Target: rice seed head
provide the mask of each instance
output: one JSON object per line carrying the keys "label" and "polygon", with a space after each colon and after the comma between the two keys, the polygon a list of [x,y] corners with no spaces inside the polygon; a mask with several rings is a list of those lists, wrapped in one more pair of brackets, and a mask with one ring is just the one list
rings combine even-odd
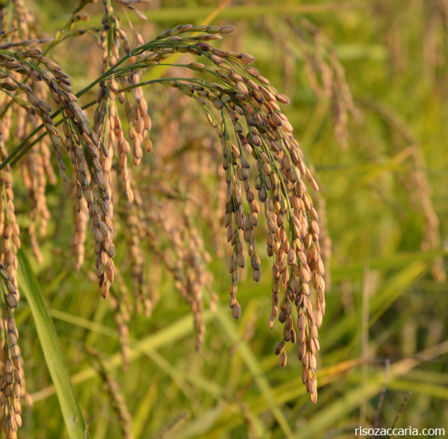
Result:
{"label": "rice seed head", "polygon": [[[114,258],[117,215],[124,221],[129,252],[129,264],[135,297],[135,308],[152,308],[146,282],[142,240],[150,247],[173,277],[175,285],[192,310],[199,349],[204,337],[203,294],[210,282],[205,269],[207,257],[201,238],[192,221],[194,214],[190,200],[173,209],[172,203],[160,203],[159,197],[169,200],[180,198],[178,191],[160,184],[152,187],[153,194],[142,194],[138,178],[144,175],[143,168],[152,122],[141,84],[141,69],[162,62],[174,53],[183,53],[207,58],[207,63],[193,62],[186,67],[206,78],[163,78],[163,83],[197,101],[221,141],[222,198],[227,241],[231,250],[228,262],[230,281],[230,307],[234,318],[240,318],[241,308],[237,299],[237,287],[242,269],[249,267],[253,280],[260,281],[263,267],[256,244],[256,231],[263,216],[267,226],[267,254],[272,260],[273,287],[270,326],[277,320],[283,325],[283,337],[278,352],[280,365],[285,368],[287,360],[286,346],[288,342],[297,343],[306,385],[312,399],[317,398],[315,374],[318,329],[325,311],[325,274],[320,242],[321,227],[307,187],[318,189],[316,181],[306,166],[291,124],[280,108],[290,100],[278,91],[251,64],[256,60],[251,55],[214,48],[211,42],[235,30],[232,26],[203,26],[181,25],[160,34],[149,45],[137,34],[138,47],[131,48],[127,35],[109,3],[104,1],[105,14],[100,34],[103,76],[99,84],[93,126],[71,90],[70,80],[60,67],[38,49],[39,41],[30,39],[12,43],[8,47],[30,48],[24,55],[0,54],[0,64],[6,71],[26,75],[45,86],[54,103],[64,115],[63,130],[57,129],[51,115],[52,107],[38,89],[18,80],[4,81],[3,90],[25,97],[22,103],[24,113],[41,120],[55,146],[55,154],[63,172],[62,148],[66,151],[73,169],[74,227],[73,247],[78,267],[82,265],[87,224],[90,220],[96,258],[96,273],[102,296],[107,297],[115,276]],[[42,159],[35,168],[30,161],[25,167],[36,207],[32,214],[45,224],[49,217],[44,206],[46,164]],[[129,126],[127,133],[122,126],[121,105]],[[296,328],[291,315],[294,305],[298,315]],[[126,333],[124,322],[116,320],[122,334]],[[121,203],[117,194],[124,194],[127,204]],[[126,6],[134,10],[132,3],[123,1]],[[37,237],[37,230],[33,227],[31,235]],[[8,234],[13,225],[4,227]],[[165,250],[168,242],[172,251]]]}

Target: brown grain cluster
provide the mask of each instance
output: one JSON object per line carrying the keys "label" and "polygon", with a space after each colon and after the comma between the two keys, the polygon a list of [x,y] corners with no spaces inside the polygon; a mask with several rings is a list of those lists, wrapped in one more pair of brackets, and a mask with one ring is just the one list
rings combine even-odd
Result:
{"label": "brown grain cluster", "polygon": [[[189,40],[198,39],[197,35],[183,38],[179,35],[205,30],[193,27],[181,26],[158,37],[167,46],[172,39],[185,42],[185,51],[206,56],[211,61],[213,68],[199,63],[188,64],[189,68],[211,76],[216,82],[190,79],[166,81],[200,103],[209,121],[217,131],[222,141],[223,168],[226,174],[227,194],[225,224],[232,253],[229,259],[229,271],[231,275],[230,306],[234,317],[239,318],[241,311],[236,295],[240,271],[246,266],[245,246],[255,282],[261,278],[261,262],[257,254],[254,230],[259,222],[259,215],[262,210],[268,227],[267,252],[274,259],[273,272],[273,304],[270,322],[272,326],[277,318],[284,326],[283,339],[274,349],[280,356],[281,366],[286,364],[285,342],[298,343],[298,356],[303,366],[303,380],[313,400],[317,398],[315,374],[316,364],[316,353],[319,348],[317,334],[325,309],[324,292],[325,288],[323,263],[320,255],[319,230],[316,211],[305,185],[306,180],[317,190],[317,184],[303,162],[299,145],[293,135],[291,125],[278,105],[288,103],[289,99],[278,93],[256,69],[250,66],[254,59],[249,55],[215,49],[206,41],[188,45]],[[292,307],[297,309],[297,324],[294,330]],[[216,34],[212,33],[206,39],[215,39],[220,30],[216,28]],[[312,289],[316,292],[315,306],[311,298]],[[231,31],[231,27],[226,27],[225,32]]]}
{"label": "brown grain cluster", "polygon": [[[72,246],[76,268],[81,268],[89,253],[86,243],[89,222],[93,237],[93,252],[96,257],[96,274],[103,297],[110,296],[125,361],[129,356],[127,324],[133,312],[141,312],[149,316],[157,300],[154,285],[166,271],[172,275],[175,287],[192,309],[198,350],[204,339],[205,328],[203,311],[207,301],[212,309],[217,296],[213,291],[207,240],[200,227],[207,223],[218,236],[221,219],[229,246],[230,304],[232,315],[238,319],[242,311],[236,295],[240,275],[250,270],[254,281],[259,281],[266,264],[257,244],[259,228],[266,233],[266,252],[272,260],[272,305],[269,323],[272,328],[277,320],[283,327],[283,337],[274,350],[284,368],[287,360],[287,343],[295,344],[303,372],[302,379],[314,403],[317,398],[316,376],[319,327],[325,311],[324,257],[328,250],[322,249],[318,213],[307,188],[319,189],[312,173],[305,164],[300,146],[294,135],[292,126],[281,107],[289,103],[253,65],[254,58],[249,54],[215,48],[211,43],[235,31],[234,26],[206,26],[182,25],[165,31],[148,43],[133,29],[134,48],[110,1],[103,0],[104,16],[98,32],[102,59],[100,77],[85,91],[96,90],[92,124],[73,91],[68,76],[40,47],[47,42],[29,33],[18,39],[15,33],[4,33],[0,49],[2,131],[6,145],[13,145],[11,127],[20,127],[18,140],[24,154],[20,162],[31,205],[29,235],[35,255],[39,257],[38,241],[45,233],[50,214],[46,200],[46,186],[56,182],[50,161],[54,158],[64,179],[71,180],[74,226]],[[193,121],[198,107],[217,133],[219,141],[192,139],[188,148],[199,149],[192,155],[183,155],[176,142],[158,142],[156,152],[149,137],[152,121],[143,86],[161,84],[179,91],[196,102],[190,116]],[[15,255],[19,243],[19,230],[15,221],[10,167],[2,166],[0,183],[6,202],[1,204],[2,260],[10,283],[18,299],[14,274],[17,267]],[[169,57],[181,53],[184,63],[179,65],[179,75],[144,81],[141,72],[170,62]],[[119,270],[114,266],[115,243],[126,243],[127,256]],[[203,189],[210,181],[200,182],[201,175],[211,170],[216,178],[216,192],[204,195]],[[88,17],[78,9],[65,31]],[[213,195],[223,208],[222,215],[216,215],[211,207]],[[134,2],[122,0],[115,3],[135,10]],[[129,272],[132,281],[129,289],[123,274]],[[9,160],[8,152],[2,147],[2,162]],[[220,246],[221,241],[214,236],[208,240]],[[8,350],[18,348],[12,337]]]}
{"label": "brown grain cluster", "polygon": [[2,355],[0,361],[0,421],[7,438],[13,439],[17,437],[17,430],[22,424],[22,410],[21,397],[25,396],[25,382],[23,368],[23,361],[18,344],[18,333],[13,312],[17,308],[19,297],[18,293],[12,278],[3,262],[0,261],[0,288],[2,292],[2,301],[4,300],[6,307],[2,314],[1,326],[2,331],[5,335],[1,341]]}
{"label": "brown grain cluster", "polygon": [[[0,261],[0,286],[2,293],[2,300],[6,305],[5,310],[2,314],[1,327],[6,336],[1,339],[2,356],[0,362],[2,368],[0,374],[0,421],[8,438],[14,438],[17,430],[21,423],[21,406],[20,395],[24,393],[24,387],[22,361],[17,341],[18,334],[14,317],[14,311],[18,304],[19,296],[17,289],[17,262],[16,253],[19,246],[20,248],[19,230],[15,217],[14,204],[14,196],[12,188],[12,180],[9,166],[0,172],[0,234],[1,238]],[[6,156],[2,137],[0,133],[0,158],[2,159]]]}
{"label": "brown grain cluster", "polygon": [[[0,86],[13,100],[19,103],[30,114],[38,117],[47,131],[53,144],[61,172],[65,174],[65,167],[61,155],[61,145],[67,150],[75,175],[75,181],[86,202],[91,220],[97,258],[97,273],[102,293],[106,297],[113,278],[113,258],[115,250],[111,237],[112,233],[112,215],[110,194],[100,162],[100,153],[106,154],[105,146],[91,128],[88,118],[78,103],[76,96],[72,93],[69,79],[59,66],[42,54],[39,48],[25,49],[28,45],[37,43],[37,40],[27,40],[23,42],[3,44],[5,50],[13,47],[17,48],[11,55],[4,53],[0,54],[0,64],[7,71],[15,72],[35,81],[45,84],[53,101],[63,114],[63,133],[57,130],[51,115],[52,109],[50,104],[36,96],[31,86],[25,81],[6,73],[7,79]],[[25,51],[18,50],[22,45]]]}

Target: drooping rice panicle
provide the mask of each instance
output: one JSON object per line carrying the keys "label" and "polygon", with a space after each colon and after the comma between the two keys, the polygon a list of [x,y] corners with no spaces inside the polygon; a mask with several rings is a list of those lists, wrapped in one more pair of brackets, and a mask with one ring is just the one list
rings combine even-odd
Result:
{"label": "drooping rice panicle", "polygon": [[[115,238],[124,237],[129,249],[127,265],[131,271],[134,307],[149,315],[154,304],[148,285],[147,269],[143,256],[145,245],[173,276],[175,287],[193,310],[198,350],[204,341],[205,326],[203,315],[205,292],[214,300],[207,265],[210,259],[195,221],[201,201],[195,178],[211,166],[211,160],[194,167],[186,163],[178,178],[167,179],[144,160],[143,150],[153,148],[148,136],[152,124],[142,87],[156,82],[174,88],[198,103],[206,118],[218,135],[220,146],[214,147],[213,160],[220,159],[223,182],[219,191],[219,203],[224,205],[223,220],[229,245],[230,307],[234,317],[238,319],[242,311],[236,295],[241,270],[250,269],[253,280],[260,281],[262,266],[255,231],[264,223],[267,230],[267,255],[272,258],[272,307],[269,322],[272,328],[277,320],[283,325],[283,337],[275,349],[282,367],[287,362],[286,343],[297,344],[305,384],[313,402],[317,399],[316,369],[319,346],[317,331],[325,311],[325,286],[318,215],[308,191],[308,185],[317,191],[317,183],[303,161],[303,155],[290,123],[280,107],[290,101],[251,65],[255,59],[249,54],[218,49],[209,44],[236,30],[231,26],[204,26],[182,25],[164,32],[148,44],[135,32],[138,47],[132,48],[110,1],[103,0],[104,16],[100,36],[102,59],[101,75],[95,83],[99,88],[95,105],[93,129],[72,88],[68,75],[37,46],[44,42],[37,39],[6,42],[0,46],[0,66],[6,74],[0,87],[14,103],[24,109],[26,118],[33,117],[32,126],[39,120],[49,135],[61,172],[65,174],[63,150],[67,152],[73,174],[74,248],[77,268],[83,264],[87,221],[91,222],[96,260],[96,272],[103,296],[107,296],[114,277]],[[203,58],[180,65],[182,73],[178,76],[142,81],[141,71],[163,63],[167,58],[176,53]],[[47,175],[48,157],[44,150],[37,148],[32,152],[40,158],[28,164],[30,196],[35,205],[46,187],[42,175]],[[125,296],[116,292],[111,299],[125,359],[127,328]],[[164,157],[153,154],[161,166],[169,156],[169,147]],[[48,214],[36,207],[34,215],[46,220]],[[48,90],[53,106],[46,102],[44,90]],[[127,119],[128,131],[122,125],[122,114]],[[24,134],[24,146],[33,141]],[[298,316],[295,326],[293,319],[294,306]],[[128,155],[132,153],[132,164],[128,164]]]}

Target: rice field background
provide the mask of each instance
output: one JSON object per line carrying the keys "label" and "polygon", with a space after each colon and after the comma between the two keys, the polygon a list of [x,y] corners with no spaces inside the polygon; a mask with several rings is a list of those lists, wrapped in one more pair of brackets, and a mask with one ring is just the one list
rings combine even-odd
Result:
{"label": "rice field background", "polygon": [[[11,400],[7,357],[4,353],[0,402],[4,427],[13,406],[23,422],[16,436],[26,438],[352,438],[356,427],[445,427],[448,419],[447,315],[448,175],[448,4],[447,0],[283,1],[161,1],[145,2],[4,0],[0,2],[4,31],[16,16],[30,19],[18,22],[22,39],[56,37],[36,44],[67,74],[92,127],[113,110],[101,110],[98,83],[88,88],[100,76],[105,46],[113,56],[114,40],[104,28],[104,18],[126,31],[131,48],[151,42],[163,31],[186,23],[206,27],[168,33],[176,50],[147,67],[130,68],[109,87],[125,89],[133,106],[129,111],[116,92],[120,129],[130,141],[129,182],[122,172],[123,151],[119,150],[111,167],[114,232],[115,279],[109,283],[108,261],[101,260],[103,273],[95,269],[98,252],[88,219],[89,210],[71,184],[76,173],[65,149],[61,148],[68,181],[59,175],[60,163],[52,147],[23,149],[34,122],[20,132],[20,114],[11,111],[10,98],[17,86],[10,62],[23,46],[6,46],[15,34],[3,36],[0,44],[2,163],[14,152],[14,158],[0,172],[2,262],[12,275],[6,225],[11,219],[6,172],[12,177],[15,217],[20,229],[21,248],[17,252],[17,285],[21,300],[14,312],[27,392],[18,409]],[[225,38],[202,41],[230,54],[221,56],[242,79],[236,79],[234,98],[244,102],[250,78],[262,86],[265,76],[280,95],[276,98],[293,131],[305,163],[321,190],[313,191],[313,180],[306,184],[319,217],[320,256],[326,272],[311,264],[314,288],[311,296],[319,313],[319,277],[326,280],[326,307],[318,337],[317,370],[306,364],[308,385],[302,384],[302,365],[296,355],[301,333],[295,306],[292,313],[298,341],[277,346],[289,337],[277,319],[271,330],[273,261],[269,256],[269,208],[270,192],[264,197],[254,175],[268,172],[252,163],[250,178],[260,209],[248,201],[244,213],[255,215],[260,225],[247,233],[248,247],[253,243],[258,261],[249,253],[244,269],[236,269],[239,249],[228,242],[229,220],[226,216],[226,170],[222,171],[222,140],[236,143],[239,127],[233,131],[216,118],[227,102],[216,98],[205,112],[199,90],[183,89],[179,77],[198,78],[217,61],[180,49],[185,33],[219,35]],[[2,347],[12,353],[10,292],[7,280],[2,281]],[[62,128],[76,108],[51,102],[51,112],[63,107],[62,115],[52,115]],[[44,181],[32,175],[44,151],[50,153]],[[147,140],[139,142],[129,134],[138,123],[150,128]],[[312,209],[302,205],[306,225],[313,229]],[[245,70],[251,59],[232,54],[253,54],[252,76]],[[232,170],[245,153],[243,149],[228,164]],[[285,253],[289,270],[296,264],[296,256]],[[24,88],[18,96],[38,107]],[[255,149],[257,134],[248,127],[250,142]],[[238,276],[237,300],[229,296]],[[88,128],[78,141],[94,138]],[[108,35],[101,46],[101,31]],[[301,286],[306,275],[300,271]]]}

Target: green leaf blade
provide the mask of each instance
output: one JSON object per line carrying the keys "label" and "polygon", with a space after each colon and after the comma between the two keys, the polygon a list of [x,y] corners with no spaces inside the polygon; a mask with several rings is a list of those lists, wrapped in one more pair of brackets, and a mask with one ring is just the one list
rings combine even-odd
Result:
{"label": "green leaf blade", "polygon": [[62,352],[56,330],[43,299],[40,287],[29,262],[23,251],[19,251],[18,255],[19,265],[19,282],[20,290],[26,298],[32,313],[38,337],[52,381],[55,387],[59,403],[67,430],[70,439],[83,439],[87,437],[85,422],[70,380],[68,372],[64,362]]}

